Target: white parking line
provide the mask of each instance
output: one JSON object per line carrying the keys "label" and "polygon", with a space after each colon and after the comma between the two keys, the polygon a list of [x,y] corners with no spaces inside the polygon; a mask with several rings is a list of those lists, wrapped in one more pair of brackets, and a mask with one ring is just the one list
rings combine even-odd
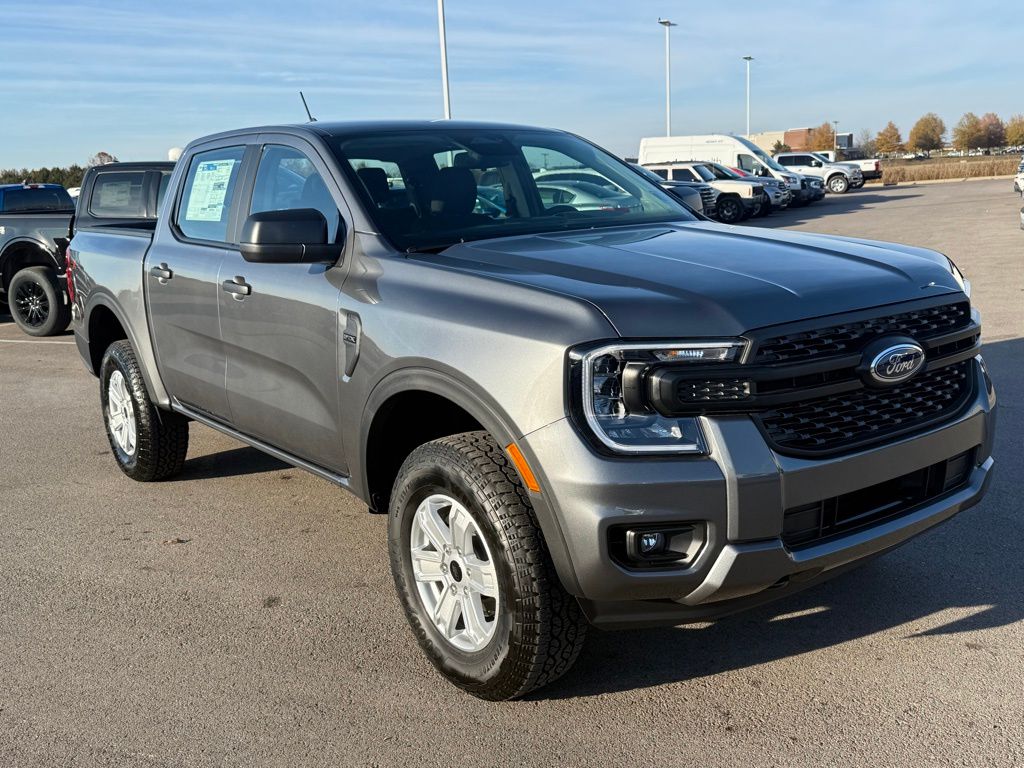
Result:
{"label": "white parking line", "polygon": [[29,344],[60,345],[72,345],[76,342],[64,341],[20,340],[12,340],[0,339],[0,343]]}

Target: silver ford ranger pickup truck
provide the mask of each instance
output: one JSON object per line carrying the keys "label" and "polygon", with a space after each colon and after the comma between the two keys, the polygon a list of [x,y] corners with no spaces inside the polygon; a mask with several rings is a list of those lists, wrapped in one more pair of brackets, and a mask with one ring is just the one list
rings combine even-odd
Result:
{"label": "silver ford ranger pickup truck", "polygon": [[[705,621],[804,589],[910,539],[980,501],[992,468],[995,394],[980,353],[980,327],[967,282],[952,261],[934,251],[870,241],[728,226],[697,219],[655,184],[595,145],[569,133],[528,127],[448,122],[309,123],[238,130],[193,141],[174,169],[155,227],[78,227],[68,253],[76,340],[87,368],[96,375],[110,447],[121,471],[138,482],[166,479],[185,468],[190,422],[199,422],[348,489],[389,520],[390,568],[413,634],[437,669],[457,686],[485,699],[513,699],[554,680],[574,664],[589,625],[605,628]],[[534,173],[554,166],[600,175],[634,200],[580,208],[539,195]]]}

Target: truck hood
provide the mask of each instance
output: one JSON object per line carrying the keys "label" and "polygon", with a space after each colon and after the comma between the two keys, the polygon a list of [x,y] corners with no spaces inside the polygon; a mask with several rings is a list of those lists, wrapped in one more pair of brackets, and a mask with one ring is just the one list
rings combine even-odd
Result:
{"label": "truck hood", "polygon": [[871,241],[695,222],[503,238],[455,245],[438,254],[415,254],[411,257],[447,268],[475,273],[585,300],[599,308],[622,337],[734,336],[756,328],[961,291],[944,256],[934,251]]}

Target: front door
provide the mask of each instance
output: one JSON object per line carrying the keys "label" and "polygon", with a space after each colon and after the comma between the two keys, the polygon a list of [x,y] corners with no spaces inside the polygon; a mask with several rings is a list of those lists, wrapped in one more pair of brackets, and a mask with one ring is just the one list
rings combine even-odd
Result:
{"label": "front door", "polygon": [[228,422],[230,416],[224,384],[226,362],[220,335],[219,314],[220,288],[218,280],[222,259],[231,249],[233,201],[240,184],[244,146],[230,146],[198,153],[192,157],[181,194],[169,226],[161,228],[148,253],[145,265],[146,296],[152,318],[151,329],[161,377],[171,396],[183,404]]}
{"label": "front door", "polygon": [[[225,254],[218,279],[222,337],[227,364],[226,390],[233,425],[242,432],[328,469],[344,471],[345,466],[339,428],[339,302],[343,270],[326,264],[263,264],[246,262],[237,251]],[[248,213],[303,208],[315,208],[325,216],[331,241],[339,235],[339,206],[323,181],[327,171],[312,152],[281,144],[267,144],[262,150]]]}

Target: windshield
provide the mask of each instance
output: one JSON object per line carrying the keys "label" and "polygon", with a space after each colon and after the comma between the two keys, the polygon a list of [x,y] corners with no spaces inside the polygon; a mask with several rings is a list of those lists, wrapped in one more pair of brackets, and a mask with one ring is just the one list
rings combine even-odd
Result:
{"label": "windshield", "polygon": [[708,164],[706,167],[714,174],[717,179],[724,180],[742,180],[742,177],[738,174],[727,168],[719,164]]}
{"label": "windshield", "polygon": [[756,156],[757,156],[758,160],[768,167],[779,172],[786,172],[784,168],[762,150],[756,147],[753,151]]}
{"label": "windshield", "polygon": [[380,233],[402,250],[440,250],[457,242],[507,236],[604,227],[694,220],[693,216],[662,189],[613,156],[576,137],[551,131],[511,129],[447,129],[441,124],[436,129],[384,132],[372,135],[336,137],[332,143],[345,170]]}
{"label": "windshield", "polygon": [[811,156],[823,163],[830,164],[832,161],[827,158],[829,157],[814,152],[810,152]]}
{"label": "windshield", "polygon": [[696,164],[692,166],[694,172],[698,174],[703,181],[712,181],[716,178],[714,173],[706,166],[700,164]]}

